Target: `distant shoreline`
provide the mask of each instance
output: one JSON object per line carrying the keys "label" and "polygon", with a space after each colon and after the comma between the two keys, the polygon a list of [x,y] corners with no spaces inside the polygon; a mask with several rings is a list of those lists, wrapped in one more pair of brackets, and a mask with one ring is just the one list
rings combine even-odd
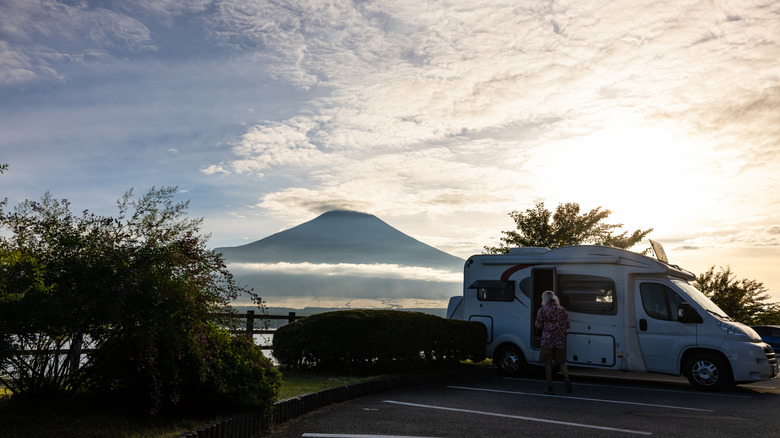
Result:
{"label": "distant shoreline", "polygon": [[[315,306],[301,308],[281,307],[269,307],[264,308],[267,314],[276,315],[284,315],[294,311],[297,316],[309,316],[314,314],[327,312],[329,311],[357,309],[362,307],[313,307]],[[396,310],[425,313],[442,317],[446,317],[446,307],[429,307],[407,308],[400,308],[391,306],[379,307],[375,309],[388,310]],[[257,316],[260,316],[257,306],[243,305],[235,305],[233,306],[240,314],[250,310],[254,310]]]}

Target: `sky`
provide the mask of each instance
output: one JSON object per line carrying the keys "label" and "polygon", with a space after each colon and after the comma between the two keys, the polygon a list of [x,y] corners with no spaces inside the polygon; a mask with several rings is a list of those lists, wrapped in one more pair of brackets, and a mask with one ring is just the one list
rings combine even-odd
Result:
{"label": "sky", "polygon": [[0,177],[0,193],[11,205],[49,193],[70,200],[73,209],[113,215],[117,201],[130,187],[141,193],[155,186],[178,186],[180,199],[190,201],[190,215],[201,218],[212,247],[243,245],[306,221],[332,209],[348,209],[373,214],[407,234],[463,259],[497,243],[502,231],[515,228],[508,212],[529,209],[541,201],[551,210],[561,203],[577,202],[584,212],[599,206],[612,212],[606,222],[624,224],[623,230],[654,228],[649,237],[663,244],[670,261],[696,273],[728,265],[738,278],[758,279],[780,302],[780,2],[769,0],[460,1],[176,0],[0,0],[0,162],[10,166]]}

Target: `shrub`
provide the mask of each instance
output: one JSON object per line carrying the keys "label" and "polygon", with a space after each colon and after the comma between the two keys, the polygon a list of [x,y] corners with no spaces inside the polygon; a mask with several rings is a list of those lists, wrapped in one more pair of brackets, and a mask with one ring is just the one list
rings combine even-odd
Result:
{"label": "shrub", "polygon": [[230,335],[226,330],[218,329],[206,338],[213,347],[212,354],[208,356],[198,385],[193,385],[194,393],[191,401],[197,405],[210,404],[218,406],[222,409],[237,410],[252,408],[270,409],[280,389],[282,381],[281,373],[274,367],[271,360],[263,354],[261,348],[245,337]]}
{"label": "shrub", "polygon": [[[93,215],[86,211],[79,216],[71,213],[67,201],[58,202],[47,194],[40,203],[27,201],[16,208],[14,214],[0,212],[0,227],[10,231],[9,236],[0,235],[0,371],[0,378],[16,396],[48,397],[53,393],[66,394],[88,389],[132,400],[134,405],[152,413],[182,404],[222,407],[269,406],[277,392],[279,377],[258,348],[230,335],[225,328],[236,322],[220,315],[233,311],[229,303],[240,293],[254,294],[236,285],[220,254],[207,249],[199,230],[200,220],[186,219],[187,203],[173,203],[175,188],[153,189],[136,201],[129,191],[119,203],[119,215],[114,218]],[[94,350],[81,361],[81,346]],[[69,350],[67,354],[50,354],[53,349]]]}
{"label": "shrub", "polygon": [[274,334],[273,345],[273,356],[284,366],[292,368],[314,368],[322,370],[354,372],[413,370],[451,365],[466,359],[478,361],[484,358],[486,328],[480,323],[450,320],[423,313],[388,310],[348,310],[316,314],[279,328]]}
{"label": "shrub", "polygon": [[281,374],[274,368],[270,359],[264,356],[260,348],[244,337],[230,334],[227,330],[209,325],[201,325],[188,332],[175,332],[181,327],[174,324],[166,335],[140,332],[113,339],[95,354],[95,362],[90,374],[93,388],[102,393],[109,392],[140,409],[148,409],[153,415],[161,410],[169,411],[178,410],[194,413],[210,414],[215,411],[233,411],[251,408],[271,408],[281,385]]}

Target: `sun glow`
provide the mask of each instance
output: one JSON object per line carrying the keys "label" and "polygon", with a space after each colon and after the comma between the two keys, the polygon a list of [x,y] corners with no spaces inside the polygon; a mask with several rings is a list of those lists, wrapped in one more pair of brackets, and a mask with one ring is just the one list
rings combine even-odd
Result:
{"label": "sun glow", "polygon": [[682,137],[667,129],[639,125],[621,120],[589,135],[571,138],[545,147],[544,160],[540,165],[541,177],[548,185],[550,194],[568,193],[567,199],[558,202],[577,202],[585,209],[600,206],[613,212],[609,222],[620,222],[631,228],[673,228],[681,226],[681,222],[692,217],[717,202],[720,168],[714,163],[723,161],[720,157],[714,157],[715,151],[703,142]]}

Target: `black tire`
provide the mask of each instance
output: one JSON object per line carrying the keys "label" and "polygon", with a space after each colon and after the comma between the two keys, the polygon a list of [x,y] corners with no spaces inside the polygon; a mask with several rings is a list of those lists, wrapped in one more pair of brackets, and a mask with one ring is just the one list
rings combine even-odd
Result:
{"label": "black tire", "polygon": [[696,389],[708,391],[717,391],[727,389],[733,385],[733,377],[730,365],[726,359],[719,355],[712,353],[696,353],[688,359],[685,365],[684,373],[691,385]]}
{"label": "black tire", "polygon": [[513,345],[503,345],[496,350],[493,357],[493,363],[498,367],[501,374],[508,376],[519,376],[525,373],[527,369],[527,362],[521,350],[517,347]]}

